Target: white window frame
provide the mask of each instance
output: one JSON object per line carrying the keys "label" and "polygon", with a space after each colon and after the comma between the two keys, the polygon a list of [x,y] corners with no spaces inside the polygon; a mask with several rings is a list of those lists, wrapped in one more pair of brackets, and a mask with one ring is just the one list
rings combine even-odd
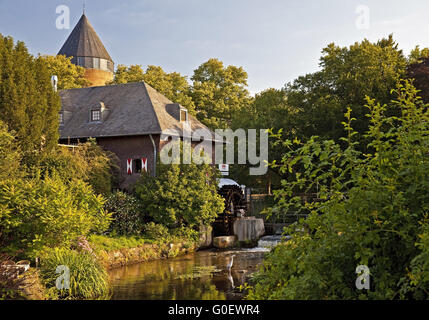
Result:
{"label": "white window frame", "polygon": [[[90,116],[91,122],[100,122],[101,120],[101,110],[91,110]],[[98,115],[97,119],[93,116],[96,114]]]}

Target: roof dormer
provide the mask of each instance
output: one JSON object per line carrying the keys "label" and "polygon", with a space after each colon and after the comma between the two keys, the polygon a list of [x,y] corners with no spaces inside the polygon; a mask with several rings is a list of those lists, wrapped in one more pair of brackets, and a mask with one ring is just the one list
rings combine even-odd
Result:
{"label": "roof dormer", "polygon": [[94,106],[90,108],[89,113],[89,122],[92,123],[101,123],[107,118],[108,114],[108,109],[103,102],[100,102]]}

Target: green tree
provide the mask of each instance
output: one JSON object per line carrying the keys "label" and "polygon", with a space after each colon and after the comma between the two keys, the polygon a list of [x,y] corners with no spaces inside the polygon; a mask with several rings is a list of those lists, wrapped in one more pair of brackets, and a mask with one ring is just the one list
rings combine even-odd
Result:
{"label": "green tree", "polygon": [[113,188],[118,186],[119,182],[117,178],[119,169],[117,156],[111,152],[103,150],[96,142],[95,139],[89,139],[89,141],[82,143],[70,149],[67,147],[62,147],[43,155],[34,166],[36,170],[40,171],[43,176],[48,176],[54,173],[59,175],[62,180],[66,182],[76,179],[82,180],[92,186],[95,193],[105,195],[109,194]]}
{"label": "green tree", "polygon": [[[352,128],[352,123],[358,122],[351,115],[351,108],[346,113],[344,147],[333,141],[313,137],[306,142],[279,139],[286,151],[280,164],[272,163],[290,177],[275,194],[278,202],[271,213],[287,214],[294,212],[309,213],[308,217],[289,227],[285,232],[291,236],[291,240],[278,245],[269,256],[260,272],[255,278],[256,284],[250,289],[248,298],[273,299],[427,299],[428,270],[427,255],[429,193],[429,163],[427,155],[429,151],[429,109],[417,96],[417,91],[409,82],[405,82],[393,92],[397,97],[392,106],[382,105],[368,98],[367,105],[369,112],[369,129],[365,137],[370,142],[371,152],[363,154],[359,149],[359,133]],[[356,275],[355,270],[358,265],[367,265],[370,269],[372,281],[370,290],[359,291],[355,285]],[[318,191],[318,200],[304,200],[299,194]],[[400,109],[400,117],[388,116],[388,110],[394,106]]]}
{"label": "green tree", "polygon": [[50,78],[51,76],[46,62],[42,57],[35,58],[29,54],[23,42],[14,43],[13,38],[0,36],[0,117],[16,135],[23,153],[24,161],[28,161],[42,153],[53,150],[58,142],[58,114],[60,110],[60,98],[52,89]]}
{"label": "green tree", "polygon": [[224,211],[224,200],[217,192],[216,174],[215,168],[210,165],[198,165],[194,164],[184,165],[166,165],[160,164],[158,169],[156,178],[144,175],[139,183],[135,186],[135,191],[142,204],[145,209],[146,215],[152,217],[155,223],[159,223],[171,228],[178,228],[182,227],[191,228],[197,228],[201,225],[208,225],[213,222],[217,215]]}
{"label": "green tree", "polygon": [[145,73],[141,65],[133,65],[126,67],[128,66],[122,65],[118,65],[116,69],[114,79],[110,84],[121,84],[144,81],[144,73]]}
{"label": "green tree", "polygon": [[[294,118],[297,111],[290,107],[287,101],[286,93],[284,89],[277,89],[271,88],[257,94],[251,104],[246,108],[246,112],[242,112],[232,120],[232,129],[247,128],[255,129],[259,130],[264,129],[271,129],[277,131],[284,128],[284,136],[291,137],[296,133],[294,129]],[[245,165],[233,165],[231,169],[231,177],[243,184],[254,187],[263,188],[270,192],[272,183],[278,186],[279,182],[279,174],[274,167],[269,167],[269,172],[263,176],[249,176],[249,170],[250,164]],[[271,140],[269,143],[269,153],[270,159],[280,159],[283,152],[283,148],[279,147]]]}
{"label": "green tree", "polygon": [[407,77],[414,80],[415,87],[420,90],[420,94],[422,98],[425,103],[429,103],[429,83],[428,79],[429,71],[429,48],[420,49],[418,45],[414,50],[411,51],[409,58],[409,65],[407,69]]}
{"label": "green tree", "polygon": [[6,124],[0,120],[0,181],[10,178],[14,177],[18,177],[22,175],[22,171],[20,167],[21,157],[21,152],[14,136],[13,133],[9,132]]}
{"label": "green tree", "polygon": [[76,65],[71,62],[72,57],[67,57],[62,55],[53,56],[45,55],[40,58],[46,61],[48,68],[50,74],[58,76],[58,90],[78,88],[88,87],[89,83],[85,78],[85,68]]}
{"label": "green tree", "polygon": [[417,63],[421,63],[425,58],[429,58],[429,48],[426,48],[420,49],[420,46],[417,45],[410,53],[408,57],[408,64],[411,65]]}
{"label": "green tree", "polygon": [[78,236],[85,236],[92,232],[103,232],[108,228],[110,221],[110,215],[103,209],[104,201],[102,197],[94,195],[92,188],[79,179],[64,183],[57,175],[51,177],[28,179],[16,179],[0,181],[0,242],[1,252],[24,257],[35,257],[45,247],[50,247],[69,246]]}
{"label": "green tree", "polygon": [[240,111],[245,110],[248,105],[251,101],[250,95],[247,89],[247,80],[248,76],[242,67],[230,66],[225,67],[223,63],[216,59],[210,59],[196,69],[191,79],[193,83],[191,95],[196,106],[197,118],[211,129],[225,128],[230,127],[233,119],[239,115]]}
{"label": "green tree", "polygon": [[[352,116],[357,119],[354,124],[356,130],[361,133],[368,131],[369,121],[366,115],[368,110],[364,107],[366,95],[372,97],[383,104],[391,101],[393,96],[391,90],[395,88],[398,81],[406,75],[407,60],[391,36],[375,43],[365,40],[347,47],[339,47],[332,43],[323,50],[323,55],[320,60],[320,71],[300,77],[291,84],[286,85],[286,94],[288,103],[292,109],[296,111],[293,129],[296,130],[296,135],[301,138],[308,138],[315,135],[328,139],[333,139],[337,141],[343,136],[342,123],[342,116],[346,111],[348,107],[352,108]],[[390,114],[398,114],[397,106],[391,106]],[[363,149],[367,143],[362,143]]]}

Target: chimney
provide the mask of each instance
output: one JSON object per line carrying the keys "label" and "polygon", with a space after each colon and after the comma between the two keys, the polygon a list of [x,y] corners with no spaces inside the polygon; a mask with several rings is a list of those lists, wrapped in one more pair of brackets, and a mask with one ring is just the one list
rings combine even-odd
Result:
{"label": "chimney", "polygon": [[58,81],[58,77],[55,75],[54,74],[51,78],[51,81],[54,91],[57,92]]}

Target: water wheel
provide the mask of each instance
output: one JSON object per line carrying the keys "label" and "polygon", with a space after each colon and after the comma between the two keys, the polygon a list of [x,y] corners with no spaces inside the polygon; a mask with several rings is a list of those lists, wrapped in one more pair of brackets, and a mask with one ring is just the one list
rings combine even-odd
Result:
{"label": "water wheel", "polygon": [[247,205],[246,200],[240,187],[235,185],[227,185],[220,188],[218,192],[225,200],[225,209],[223,213],[219,215],[215,222],[214,226],[214,230],[215,236],[227,236],[233,234],[233,222],[236,217],[240,214],[245,213],[247,209]]}

